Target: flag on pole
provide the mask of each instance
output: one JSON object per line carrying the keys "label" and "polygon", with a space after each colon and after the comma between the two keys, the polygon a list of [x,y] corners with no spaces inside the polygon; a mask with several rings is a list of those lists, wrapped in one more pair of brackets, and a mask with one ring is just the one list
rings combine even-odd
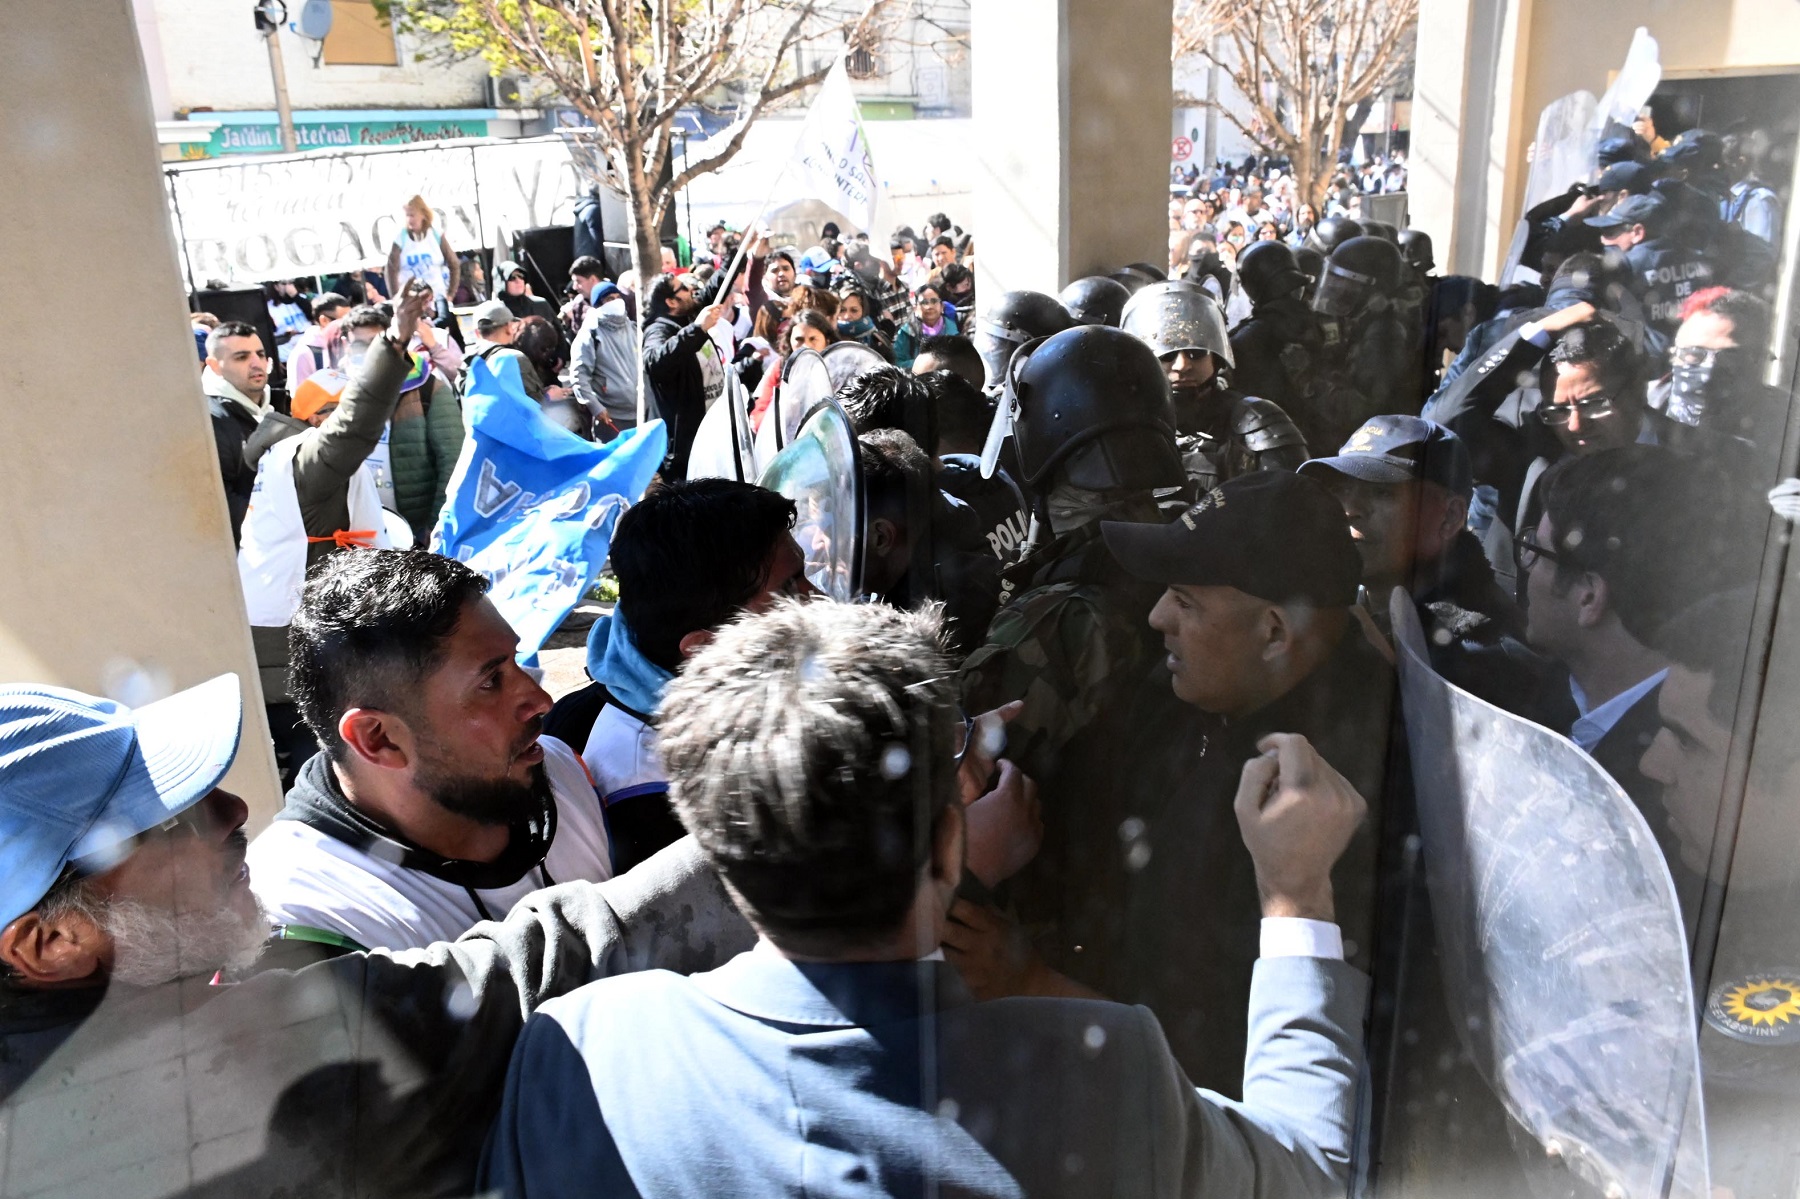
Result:
{"label": "flag on pole", "polygon": [[855,226],[866,231],[873,227],[878,189],[873,163],[844,60],[840,58],[827,76],[808,113],[779,194],[786,200],[815,199],[827,204]]}
{"label": "flag on pole", "polygon": [[519,636],[518,656],[528,663],[592,584],[606,558],[616,520],[641,495],[666,453],[667,433],[661,420],[639,426],[600,446],[550,423],[523,390],[516,359],[502,358],[496,370],[484,359],[472,360],[465,407],[471,429],[449,483],[447,500],[431,539],[431,551],[463,562],[489,579],[489,597]]}

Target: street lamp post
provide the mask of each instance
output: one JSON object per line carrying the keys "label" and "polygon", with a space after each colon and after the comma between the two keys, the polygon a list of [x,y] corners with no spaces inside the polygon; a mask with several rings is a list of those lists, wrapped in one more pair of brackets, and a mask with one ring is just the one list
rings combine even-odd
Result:
{"label": "street lamp post", "polygon": [[264,36],[269,57],[283,151],[291,153],[297,151],[297,141],[279,39],[279,28],[287,20],[287,10],[284,0],[260,0],[253,10],[256,27]]}

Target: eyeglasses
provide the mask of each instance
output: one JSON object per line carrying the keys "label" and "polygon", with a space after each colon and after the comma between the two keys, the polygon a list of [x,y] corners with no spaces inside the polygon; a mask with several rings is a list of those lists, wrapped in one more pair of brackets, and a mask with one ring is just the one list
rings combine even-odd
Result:
{"label": "eyeglasses", "polygon": [[1669,357],[1672,365],[1693,368],[1711,368],[1716,364],[1718,356],[1726,351],[1721,349],[1692,346],[1675,346],[1670,350]]}
{"label": "eyeglasses", "polygon": [[1579,400],[1572,404],[1548,404],[1538,409],[1538,418],[1545,425],[1558,428],[1568,427],[1577,411],[1584,422],[1600,420],[1612,417],[1617,411],[1612,398],[1603,395]]}
{"label": "eyeglasses", "polygon": [[1534,568],[1540,559],[1560,564],[1563,560],[1562,555],[1545,547],[1537,541],[1535,531],[1525,531],[1514,536],[1513,543],[1518,563],[1521,569],[1528,571]]}

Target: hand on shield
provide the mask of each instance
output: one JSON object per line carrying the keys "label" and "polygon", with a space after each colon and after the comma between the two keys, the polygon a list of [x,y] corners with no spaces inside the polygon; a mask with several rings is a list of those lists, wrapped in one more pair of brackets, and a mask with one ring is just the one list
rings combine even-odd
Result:
{"label": "hand on shield", "polygon": [[1366,813],[1366,803],[1349,782],[1320,757],[1304,736],[1274,733],[1257,743],[1262,755],[1244,764],[1234,807],[1243,839],[1253,859],[1264,917],[1295,917],[1332,922],[1335,918],[1330,873]]}

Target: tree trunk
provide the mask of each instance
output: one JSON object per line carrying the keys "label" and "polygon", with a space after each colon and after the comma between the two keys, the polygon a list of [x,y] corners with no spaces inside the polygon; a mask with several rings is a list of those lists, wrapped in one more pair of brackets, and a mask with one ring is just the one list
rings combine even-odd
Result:
{"label": "tree trunk", "polygon": [[662,271],[662,254],[651,180],[645,168],[643,146],[627,142],[614,164],[626,186],[629,238],[633,251],[633,264],[639,275],[639,296],[647,295],[651,280]]}

